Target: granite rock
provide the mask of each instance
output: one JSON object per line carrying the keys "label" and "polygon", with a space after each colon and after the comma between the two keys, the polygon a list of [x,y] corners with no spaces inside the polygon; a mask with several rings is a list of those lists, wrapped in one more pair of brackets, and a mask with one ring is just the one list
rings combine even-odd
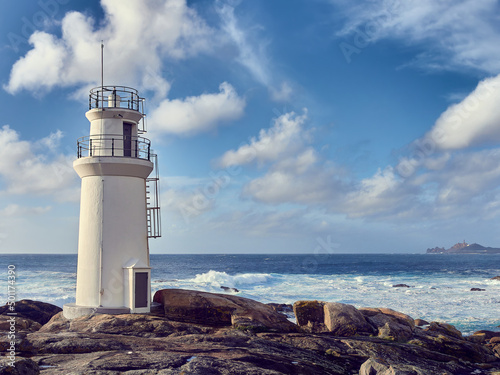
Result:
{"label": "granite rock", "polygon": [[[366,308],[357,310],[353,306],[314,301],[302,301],[294,305],[307,329],[309,325],[322,326],[325,331],[311,333],[295,325],[295,331],[270,330],[269,321],[263,318],[251,319],[259,314],[242,308],[257,307],[260,314],[269,310],[260,310],[260,305],[230,300],[240,307],[230,310],[232,325],[180,322],[167,318],[162,307],[160,314],[97,315],[68,320],[61,314],[57,314],[39,330],[24,332],[24,349],[19,352],[18,361],[25,361],[27,367],[32,362],[37,365],[41,375],[79,375],[200,374],[204,375],[255,374],[283,375],[287,374],[310,375],[321,374],[402,375],[465,374],[486,375],[500,371],[500,344],[490,342],[497,337],[485,332],[477,333],[482,336],[492,336],[489,343],[472,342],[452,326],[444,323],[432,322],[424,329],[415,326],[412,318],[394,310],[379,308]],[[350,324],[356,321],[359,327],[383,323],[412,333],[407,342],[380,337],[367,336],[365,332],[357,327],[355,332],[349,331],[349,337],[334,335],[330,330],[334,322],[344,319]],[[248,324],[263,324],[267,332],[244,328]]]}
{"label": "granite rock", "polygon": [[237,296],[179,289],[164,289],[156,292],[154,296],[154,301],[163,305],[165,318],[176,321],[213,326],[231,326],[235,328],[262,331],[270,331],[289,332],[298,331],[297,326],[289,321],[284,315],[275,311],[271,306],[249,299]]}
{"label": "granite rock", "polygon": [[[46,323],[56,314],[63,310],[60,307],[47,303],[25,299],[15,302],[15,312],[17,317],[29,319],[35,321],[42,325]],[[6,315],[10,312],[9,305],[5,305],[0,307],[0,315]]]}

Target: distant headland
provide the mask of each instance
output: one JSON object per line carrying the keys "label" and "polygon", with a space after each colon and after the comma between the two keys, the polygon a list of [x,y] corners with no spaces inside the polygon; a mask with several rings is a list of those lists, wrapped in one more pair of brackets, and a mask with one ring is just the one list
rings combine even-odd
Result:
{"label": "distant headland", "polygon": [[447,249],[443,247],[428,248],[426,253],[431,254],[444,254],[442,253],[451,254],[500,254],[500,248],[486,247],[476,243],[470,244],[466,243],[465,241],[458,243]]}

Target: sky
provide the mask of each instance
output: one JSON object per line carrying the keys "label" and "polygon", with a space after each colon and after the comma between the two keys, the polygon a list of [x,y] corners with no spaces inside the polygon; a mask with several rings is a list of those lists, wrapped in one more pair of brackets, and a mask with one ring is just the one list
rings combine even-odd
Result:
{"label": "sky", "polygon": [[151,253],[423,253],[428,247],[448,247],[462,240],[500,248],[500,1],[494,0],[272,0],[44,0],[29,2],[1,2],[0,51],[0,253],[77,253],[80,181],[71,164],[76,157],[76,139],[90,133],[86,115],[89,89],[100,85],[100,43],[104,42],[104,84],[135,87],[146,100],[147,135],[158,157],[161,180],[162,238],[150,240]]}

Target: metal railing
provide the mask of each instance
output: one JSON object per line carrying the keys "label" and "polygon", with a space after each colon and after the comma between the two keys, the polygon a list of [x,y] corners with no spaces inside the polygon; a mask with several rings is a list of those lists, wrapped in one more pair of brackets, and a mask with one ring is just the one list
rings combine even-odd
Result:
{"label": "metal railing", "polygon": [[88,157],[101,157],[105,156],[120,157],[128,157],[144,159],[151,161],[151,143],[149,139],[137,136],[111,135],[92,135],[88,136],[82,137],[77,140],[77,158]]}
{"label": "metal railing", "polygon": [[126,86],[101,86],[90,89],[89,97],[89,109],[100,108],[123,108],[138,111],[144,115],[144,103],[145,99],[140,97],[137,90]]}

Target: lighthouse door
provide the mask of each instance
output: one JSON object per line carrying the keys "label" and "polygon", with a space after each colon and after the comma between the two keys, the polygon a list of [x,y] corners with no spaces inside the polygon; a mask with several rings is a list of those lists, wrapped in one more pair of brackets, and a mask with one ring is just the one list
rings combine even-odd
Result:
{"label": "lighthouse door", "polygon": [[135,281],[135,308],[142,308],[148,306],[148,272],[136,272],[135,275],[136,280]]}
{"label": "lighthouse door", "polygon": [[124,146],[123,152],[123,156],[126,156],[131,157],[132,155],[132,126],[134,126],[130,123],[123,123],[123,148]]}

